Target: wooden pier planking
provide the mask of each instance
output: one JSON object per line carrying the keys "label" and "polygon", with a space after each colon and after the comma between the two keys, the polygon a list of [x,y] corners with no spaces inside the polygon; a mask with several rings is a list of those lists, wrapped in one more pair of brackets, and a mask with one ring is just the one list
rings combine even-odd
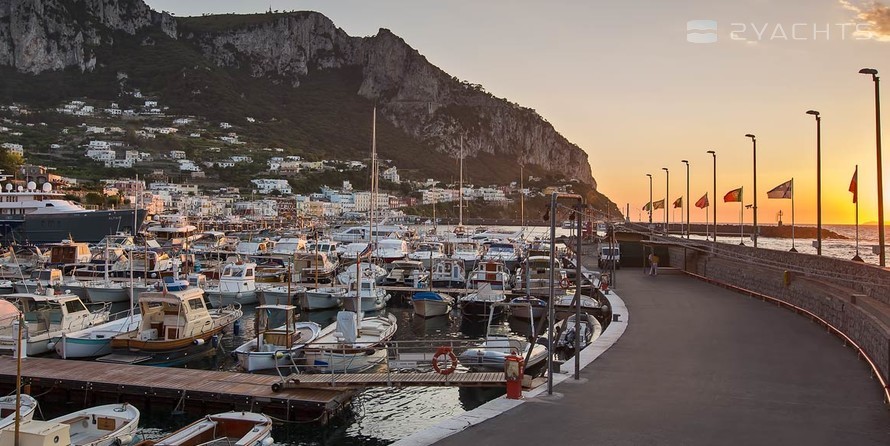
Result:
{"label": "wooden pier planking", "polygon": [[[326,420],[348,404],[355,391],[347,389],[302,389],[281,394],[272,393],[271,385],[280,381],[278,375],[262,375],[233,372],[158,367],[43,358],[27,358],[22,361],[23,383],[44,389],[53,388],[70,391],[99,392],[112,392],[121,396],[161,398],[172,399],[174,403],[184,396],[189,402],[219,403],[251,408],[256,404],[273,406],[280,416],[284,414],[294,421],[300,421],[298,413],[310,414],[309,418],[318,418]],[[0,357],[0,382],[14,386],[16,375],[16,359],[9,357]]]}
{"label": "wooden pier planking", "polygon": [[297,380],[298,382],[289,383],[286,390],[299,389],[310,387],[315,388],[331,388],[381,386],[390,385],[394,387],[415,386],[450,386],[473,387],[491,387],[506,386],[505,377],[503,372],[456,373],[445,375],[433,372],[425,373],[370,373],[337,375],[325,374],[315,374],[293,375],[287,378]]}

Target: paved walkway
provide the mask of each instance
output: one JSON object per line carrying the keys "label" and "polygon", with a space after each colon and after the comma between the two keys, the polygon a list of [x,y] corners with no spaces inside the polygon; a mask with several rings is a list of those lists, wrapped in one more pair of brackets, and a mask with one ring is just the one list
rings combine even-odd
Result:
{"label": "paved walkway", "polygon": [[881,391],[866,364],[835,337],[807,319],[786,310],[667,270],[655,278],[643,275],[640,269],[623,269],[618,273],[619,293],[630,311],[628,329],[615,345],[582,371],[580,383],[569,380],[554,387],[554,395],[537,397],[501,415],[442,440],[436,445],[594,445],[890,445],[890,412],[881,400]]}

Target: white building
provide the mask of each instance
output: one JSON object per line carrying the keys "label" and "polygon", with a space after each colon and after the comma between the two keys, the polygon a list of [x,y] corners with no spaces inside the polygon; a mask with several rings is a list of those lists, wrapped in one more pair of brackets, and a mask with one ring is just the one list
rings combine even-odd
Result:
{"label": "white building", "polygon": [[220,128],[224,129],[228,129],[232,127],[231,124],[230,124],[226,122],[221,122],[219,125]]}
{"label": "white building", "polygon": [[169,154],[171,159],[181,160],[185,159],[186,155],[187,154],[183,151],[177,150],[171,150]]}
{"label": "white building", "polygon": [[97,161],[106,162],[110,162],[116,158],[116,154],[115,150],[106,148],[100,148],[96,149],[88,149],[85,156]]}
{"label": "white building", "polygon": [[282,194],[288,195],[292,193],[292,189],[287,180],[279,179],[255,179],[250,181],[256,186],[259,193],[264,194],[268,194],[275,190],[279,191]]}
{"label": "white building", "polygon": [[179,170],[187,172],[201,172],[200,167],[190,160],[184,159],[180,159],[182,160],[178,160],[179,164]]}
{"label": "white building", "polygon": [[10,153],[14,153],[24,157],[23,145],[15,143],[3,143],[0,147],[4,148]]}
{"label": "white building", "polygon": [[104,134],[107,132],[106,131],[105,127],[89,126],[86,129],[86,133],[89,134]]}
{"label": "white building", "polygon": [[399,184],[400,182],[400,177],[395,166],[394,166],[387,169],[382,172],[381,177],[386,180]]}

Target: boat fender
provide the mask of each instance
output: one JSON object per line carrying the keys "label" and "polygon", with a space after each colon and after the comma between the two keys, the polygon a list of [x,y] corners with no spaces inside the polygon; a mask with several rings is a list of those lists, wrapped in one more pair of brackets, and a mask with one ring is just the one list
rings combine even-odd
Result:
{"label": "boat fender", "polygon": [[56,343],[52,341],[49,341],[47,344],[47,346],[48,350],[52,351],[56,349],[55,348]]}
{"label": "boat fender", "polygon": [[566,289],[570,287],[570,281],[566,278],[564,278],[560,280],[560,287]]}
{"label": "boat fender", "polygon": [[113,445],[116,446],[128,445],[132,443],[134,439],[134,435],[125,435],[120,437],[119,437],[114,440]]}
{"label": "boat fender", "polygon": [[376,353],[376,349],[372,348],[369,348],[365,350],[365,354],[368,356],[374,355]]}
{"label": "boat fender", "polygon": [[204,339],[195,339],[193,342],[194,345],[198,346],[206,344]]}
{"label": "boat fender", "polygon": [[215,335],[210,338],[211,341],[211,345],[215,348],[219,346],[219,337],[216,335]]}
{"label": "boat fender", "polygon": [[261,445],[264,446],[270,446],[274,443],[274,439],[271,437],[266,437],[261,441]]}
{"label": "boat fender", "polygon": [[[433,369],[438,373],[444,375],[449,375],[455,371],[458,363],[458,359],[451,347],[441,346],[436,351],[435,355],[433,356],[432,363]],[[447,367],[442,368],[443,362]]]}

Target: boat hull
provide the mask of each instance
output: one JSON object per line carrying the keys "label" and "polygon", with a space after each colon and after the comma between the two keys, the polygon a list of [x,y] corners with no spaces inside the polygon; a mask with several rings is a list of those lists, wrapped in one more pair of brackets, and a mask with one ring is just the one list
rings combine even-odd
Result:
{"label": "boat hull", "polygon": [[128,289],[123,287],[86,287],[87,298],[93,303],[106,302],[116,303],[119,302],[127,302],[129,299]]}
{"label": "boat hull", "polygon": [[337,308],[341,306],[345,294],[342,290],[338,291],[309,290],[300,296],[300,304],[301,308],[312,311],[313,310],[319,310]]}
{"label": "boat hull", "polygon": [[[8,242],[14,240],[39,244],[46,243],[54,243],[64,239],[72,239],[80,242],[97,243],[108,235],[124,231],[132,233],[136,233],[144,220],[147,213],[145,209],[126,209],[47,214],[32,214],[4,216],[0,217],[0,235]],[[134,220],[138,227],[133,231]]]}
{"label": "boat hull", "polygon": [[255,290],[239,292],[221,292],[209,290],[206,290],[207,300],[213,305],[217,307],[223,307],[237,303],[243,305],[247,305],[256,304],[258,301],[257,294]]}

